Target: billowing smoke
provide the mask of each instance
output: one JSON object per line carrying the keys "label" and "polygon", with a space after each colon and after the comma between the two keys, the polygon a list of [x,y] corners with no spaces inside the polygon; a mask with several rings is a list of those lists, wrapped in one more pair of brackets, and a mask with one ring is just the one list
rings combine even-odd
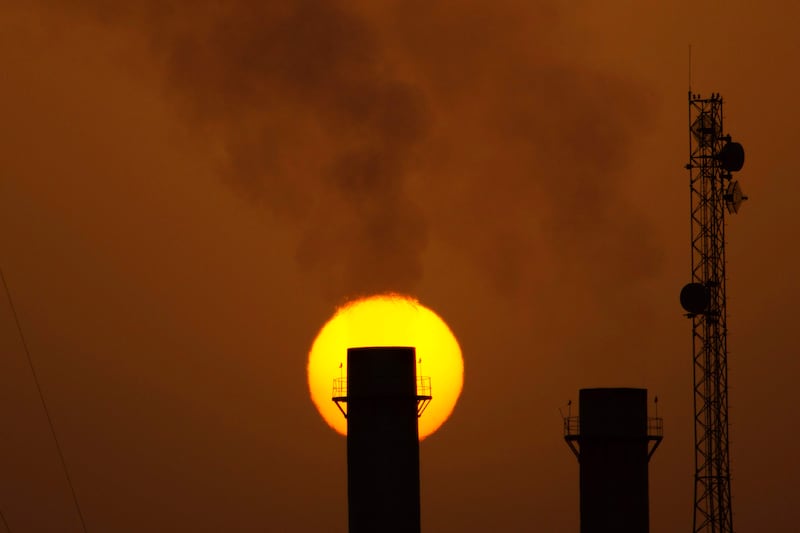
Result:
{"label": "billowing smoke", "polygon": [[424,274],[424,253],[431,242],[451,248],[457,256],[483,269],[500,291],[516,292],[542,268],[545,249],[553,271],[590,271],[606,280],[635,279],[653,271],[656,255],[642,220],[621,195],[631,144],[646,120],[645,103],[634,84],[570,62],[559,48],[558,26],[563,13],[557,3],[541,2],[536,10],[509,2],[359,2],[299,0],[270,2],[236,0],[225,2],[140,2],[138,8],[121,8],[110,2],[80,3],[84,13],[145,31],[163,67],[168,88],[177,108],[220,145],[221,172],[233,187],[297,232],[296,263],[334,298],[383,290],[412,291]]}
{"label": "billowing smoke", "polygon": [[208,5],[196,11],[188,4],[149,11],[157,51],[164,54],[167,73],[180,98],[185,98],[193,116],[202,122],[219,122],[224,132],[223,143],[229,154],[228,176],[233,185],[301,229],[296,258],[301,269],[320,276],[322,284],[348,294],[390,289],[410,290],[421,275],[420,255],[426,243],[427,228],[418,208],[405,191],[404,180],[416,146],[425,136],[428,118],[425,100],[416,87],[397,78],[382,62],[379,46],[367,22],[353,12],[329,2],[300,1],[279,3],[235,2]]}

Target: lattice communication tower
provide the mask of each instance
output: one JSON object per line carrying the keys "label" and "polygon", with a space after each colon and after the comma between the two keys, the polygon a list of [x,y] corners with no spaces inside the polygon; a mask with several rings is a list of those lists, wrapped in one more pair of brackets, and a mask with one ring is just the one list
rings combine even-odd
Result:
{"label": "lattice communication tower", "polygon": [[733,533],[732,523],[728,426],[728,393],[725,235],[725,213],[735,214],[746,199],[732,173],[739,171],[744,164],[744,150],[740,144],[732,141],[723,128],[723,99],[717,92],[706,99],[689,91],[690,159],[686,167],[689,171],[691,195],[691,282],[682,288],[680,301],[693,325],[693,361],[695,462],[693,532],[698,533]]}

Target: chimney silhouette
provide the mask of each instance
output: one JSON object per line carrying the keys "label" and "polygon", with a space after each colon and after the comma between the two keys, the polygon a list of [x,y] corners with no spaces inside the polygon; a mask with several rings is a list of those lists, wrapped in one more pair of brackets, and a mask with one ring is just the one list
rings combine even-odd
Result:
{"label": "chimney silhouette", "polygon": [[416,374],[416,356],[414,347],[367,347],[348,349],[346,398],[339,398],[337,402],[346,400],[347,435],[349,533],[420,533],[420,492],[417,383]]}
{"label": "chimney silhouette", "polygon": [[648,461],[662,440],[662,427],[660,418],[647,418],[647,390],[630,388],[597,388],[579,390],[579,417],[565,417],[565,439],[579,460],[580,482],[580,533],[649,533]]}

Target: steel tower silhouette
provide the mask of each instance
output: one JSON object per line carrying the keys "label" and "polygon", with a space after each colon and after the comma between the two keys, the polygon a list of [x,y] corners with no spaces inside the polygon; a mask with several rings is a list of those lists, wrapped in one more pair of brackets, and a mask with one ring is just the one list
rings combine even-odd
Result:
{"label": "steel tower silhouette", "polygon": [[689,91],[690,158],[686,167],[689,171],[691,195],[691,282],[682,289],[680,297],[681,304],[692,321],[695,457],[693,532],[698,533],[732,533],[732,524],[728,422],[728,390],[725,233],[725,212],[737,213],[745,197],[731,174],[743,168],[744,152],[742,146],[723,133],[723,99],[717,92],[706,99]]}

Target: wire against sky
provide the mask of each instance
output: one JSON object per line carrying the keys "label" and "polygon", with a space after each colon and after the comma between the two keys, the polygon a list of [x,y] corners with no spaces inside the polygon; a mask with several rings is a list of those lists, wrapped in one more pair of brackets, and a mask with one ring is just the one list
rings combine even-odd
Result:
{"label": "wire against sky", "polygon": [[[32,359],[16,308],[13,302],[10,290],[5,278],[2,268],[0,266],[0,275],[17,328],[32,376],[34,380],[38,393],[59,457],[64,474],[69,486],[74,504],[84,533],[88,531],[85,521],[67,465],[59,440],[56,433],[52,418],[43,393]],[[3,521],[5,524],[5,519],[3,516]]]}

